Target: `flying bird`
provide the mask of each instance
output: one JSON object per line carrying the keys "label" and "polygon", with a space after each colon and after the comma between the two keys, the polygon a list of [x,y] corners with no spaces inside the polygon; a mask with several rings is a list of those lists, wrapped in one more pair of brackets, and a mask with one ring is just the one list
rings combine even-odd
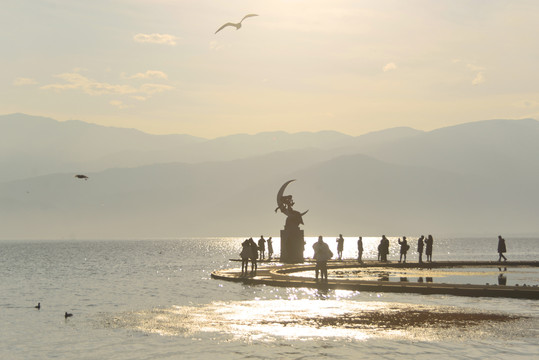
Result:
{"label": "flying bird", "polygon": [[41,306],[39,301],[38,303],[34,308],[38,309],[39,311],[41,307]]}
{"label": "flying bird", "polygon": [[256,14],[248,14],[243,17],[239,23],[233,23],[229,22],[221,26],[215,33],[215,34],[225,28],[225,27],[232,26],[236,28],[236,30],[239,30],[241,28],[243,20],[250,17],[259,16]]}
{"label": "flying bird", "polygon": [[71,317],[74,315],[71,313],[65,312],[64,318],[65,317],[66,318]]}
{"label": "flying bird", "polygon": [[80,174],[76,174],[78,175],[75,175],[75,178],[87,180],[88,178],[88,176]]}

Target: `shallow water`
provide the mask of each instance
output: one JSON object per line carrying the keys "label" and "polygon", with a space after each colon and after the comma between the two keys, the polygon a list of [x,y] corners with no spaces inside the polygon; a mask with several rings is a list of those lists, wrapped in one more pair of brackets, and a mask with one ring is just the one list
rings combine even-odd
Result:
{"label": "shallow water", "polygon": [[[539,286],[539,268],[520,266],[495,265],[487,267],[429,268],[399,268],[377,267],[356,267],[341,269],[328,269],[328,278],[333,279],[349,279],[369,281],[410,282],[452,284],[496,285],[517,286]],[[303,277],[314,277],[314,271],[302,271],[289,274],[290,276]]]}
{"label": "shallow water", "polygon": [[[239,358],[275,358],[298,359],[310,357],[323,358],[407,358],[424,359],[438,357],[457,359],[510,358],[531,358],[539,353],[539,307],[537,301],[496,298],[471,298],[437,295],[397,294],[286,288],[255,286],[212,280],[210,274],[212,270],[240,266],[228,259],[237,257],[242,239],[236,238],[216,239],[193,239],[120,241],[0,241],[0,359],[95,359],[112,358],[116,359]],[[495,239],[435,239],[434,260],[497,260]],[[537,239],[507,239],[509,260],[537,260],[539,253]],[[363,239],[367,249],[363,258],[375,258],[376,239]],[[345,241],[345,257],[355,258],[355,238]],[[515,278],[517,269],[509,268],[506,273],[508,284]],[[313,239],[308,238],[305,255],[309,256]],[[395,259],[399,247],[394,246],[390,258]],[[526,278],[537,282],[537,271]],[[65,319],[63,315],[66,310],[75,316]],[[33,309],[41,301],[41,310]]]}

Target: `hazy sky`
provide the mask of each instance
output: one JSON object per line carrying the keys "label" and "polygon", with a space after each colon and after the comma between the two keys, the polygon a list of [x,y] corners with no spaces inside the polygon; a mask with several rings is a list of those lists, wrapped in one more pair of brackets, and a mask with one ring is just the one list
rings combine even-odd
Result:
{"label": "hazy sky", "polygon": [[[150,133],[185,133],[210,138],[227,134],[282,130],[290,132],[333,130],[355,135],[395,126],[408,126],[424,130],[465,122],[497,118],[539,118],[539,1],[535,0],[414,0],[324,0],[6,0],[0,13],[2,53],[0,60],[0,114],[18,112],[52,117],[58,120],[76,119],[103,125],[137,128]],[[260,15],[245,20],[240,30],[229,27],[214,35],[221,25],[230,21],[237,22],[248,12]]]}

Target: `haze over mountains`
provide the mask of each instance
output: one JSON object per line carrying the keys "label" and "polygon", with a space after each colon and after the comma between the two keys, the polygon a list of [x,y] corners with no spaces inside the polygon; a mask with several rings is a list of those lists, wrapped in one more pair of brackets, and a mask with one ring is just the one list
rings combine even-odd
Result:
{"label": "haze over mountains", "polygon": [[[424,132],[408,128],[390,129],[357,137],[331,132],[289,134],[281,132],[229,136],[215,139],[205,139],[184,135],[149,135],[136,130],[103,127],[78,121],[57,122],[51,119],[18,114],[0,116],[0,239],[33,238],[149,238],[195,236],[241,236],[278,235],[284,224],[284,215],[274,213],[276,193],[285,180],[296,179],[285,192],[293,195],[297,210],[310,212],[304,218],[306,235],[378,236],[382,234],[412,237],[428,233],[435,235],[539,235],[539,193],[536,188],[539,181],[539,122],[533,119],[481,121]],[[73,178],[75,173],[83,173],[91,177],[86,181]]]}

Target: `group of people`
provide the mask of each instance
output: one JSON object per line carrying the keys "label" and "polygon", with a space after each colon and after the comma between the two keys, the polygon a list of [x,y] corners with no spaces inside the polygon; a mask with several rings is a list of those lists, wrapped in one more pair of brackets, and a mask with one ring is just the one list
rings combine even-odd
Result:
{"label": "group of people", "polygon": [[[318,282],[319,274],[322,281],[327,281],[327,261],[331,259],[333,255],[327,244],[323,241],[323,237],[319,236],[317,241],[313,246],[314,253],[313,258],[316,262],[315,271],[315,278]],[[434,239],[432,235],[426,236],[422,235],[418,238],[417,245],[417,252],[419,256],[418,262],[423,264],[423,251],[426,256],[426,262],[432,262],[432,256]],[[378,246],[378,261],[387,262],[387,256],[389,253],[389,240],[384,234]],[[398,239],[398,243],[400,246],[400,252],[399,263],[406,263],[407,253],[410,249],[406,236]],[[501,236],[498,236],[498,244],[499,262],[508,260],[503,254],[507,251],[505,241]],[[344,239],[341,233],[336,239],[337,247],[337,255],[339,260],[342,260],[342,255],[344,248]],[[363,263],[362,257],[364,249],[361,235],[357,240],[358,262]]]}
{"label": "group of people", "polygon": [[[418,240],[417,247],[417,252],[419,256],[419,263],[423,263],[423,253],[425,250],[425,254],[427,257],[427,262],[432,262],[433,237],[429,234],[427,238],[422,234]],[[389,254],[389,249],[390,243],[386,236],[382,234],[382,238],[378,246],[378,261],[387,262],[387,257]],[[401,262],[406,263],[407,257],[407,253],[410,249],[410,246],[405,235],[397,240],[400,247],[400,252],[399,263]],[[364,249],[363,244],[362,237],[360,236],[357,241],[358,262],[362,263],[363,262],[362,258]]]}
{"label": "group of people", "polygon": [[[242,261],[242,274],[248,274],[248,262],[251,261],[251,273],[255,273],[257,269],[257,259],[265,259],[266,243],[268,250],[268,260],[271,260],[273,256],[273,250],[272,237],[269,237],[266,241],[262,235],[256,244],[252,237],[245,240],[242,244],[242,250],[240,254]],[[333,257],[333,253],[330,249],[327,243],[323,242],[323,237],[319,236],[317,241],[313,246],[314,254],[313,258],[316,262],[315,275],[317,280],[320,276],[322,280],[327,280],[327,261]],[[426,256],[426,262],[432,262],[433,245],[434,241],[432,235],[425,236],[421,235],[417,241],[417,252],[419,257],[418,262],[423,264],[423,252]],[[386,236],[383,234],[378,247],[378,261],[387,262],[390,243]],[[397,240],[400,247],[400,252],[399,263],[406,263],[407,257],[407,253],[411,248],[405,235]],[[505,241],[502,236],[498,236],[498,244],[499,262],[508,260],[504,254],[507,251]],[[342,260],[344,247],[344,239],[341,233],[336,239],[338,260]],[[363,263],[362,257],[364,249],[361,235],[357,240],[358,262]]]}
{"label": "group of people", "polygon": [[256,273],[257,267],[257,263],[258,259],[265,260],[266,250],[266,244],[267,242],[268,254],[268,260],[271,260],[273,253],[273,247],[272,236],[265,240],[262,234],[259,240],[257,245],[252,237],[243,241],[242,246],[242,250],[240,255],[242,262],[242,275],[246,275],[248,272],[248,264],[251,260],[251,273]]}
{"label": "group of people", "polygon": [[[417,243],[417,252],[419,256],[419,263],[423,263],[423,254],[424,250],[427,257],[426,262],[432,262],[432,255],[433,243],[434,241],[432,235],[428,235],[428,237],[421,235]],[[387,256],[389,253],[389,241],[384,234],[378,246],[378,260],[383,262],[387,262]],[[403,236],[402,239],[398,237],[398,243],[400,246],[400,252],[399,263],[406,263],[407,257],[407,253],[410,249],[406,236]],[[358,254],[359,252],[359,242],[358,244]],[[360,262],[362,261],[358,259]]]}
{"label": "group of people", "polygon": [[[432,262],[432,253],[434,239],[431,234],[426,237],[422,235],[418,240],[417,247],[417,251],[419,255],[419,262],[423,264],[423,253],[425,250],[426,260],[428,262]],[[390,243],[386,236],[382,234],[382,238],[378,247],[378,261],[387,262],[387,257],[389,254],[389,249]],[[410,249],[410,246],[405,236],[398,239],[398,243],[400,246],[400,255],[399,262],[406,263],[407,253]],[[344,239],[341,233],[336,239],[337,247],[337,254],[338,260],[342,260],[344,247]],[[358,262],[362,263],[363,262],[362,258],[364,249],[361,235],[357,240]]]}
{"label": "group of people", "polygon": [[[423,252],[426,256],[426,262],[432,262],[432,257],[434,240],[432,235],[426,236],[422,235],[417,240],[418,263],[423,263]],[[387,262],[387,257],[389,253],[389,248],[390,244],[385,235],[383,235],[378,246],[378,261]],[[400,252],[399,263],[406,263],[407,257],[407,253],[410,249],[410,245],[407,240],[406,235],[401,238],[398,238],[398,243],[400,246]],[[497,249],[499,256],[498,262],[507,261],[507,257],[503,254],[507,252],[505,240],[501,235],[498,238],[498,249]],[[344,240],[341,233],[336,241],[337,241],[338,260],[342,260],[342,255]],[[357,241],[358,262],[362,263],[363,247],[362,237],[360,236]]]}

